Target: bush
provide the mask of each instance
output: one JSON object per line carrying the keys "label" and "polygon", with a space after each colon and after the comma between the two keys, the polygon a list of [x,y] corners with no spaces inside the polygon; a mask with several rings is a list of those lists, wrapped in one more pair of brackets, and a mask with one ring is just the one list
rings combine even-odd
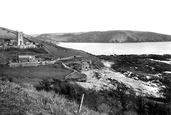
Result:
{"label": "bush", "polygon": [[97,110],[101,113],[109,113],[111,109],[110,106],[104,103],[100,104],[97,108]]}

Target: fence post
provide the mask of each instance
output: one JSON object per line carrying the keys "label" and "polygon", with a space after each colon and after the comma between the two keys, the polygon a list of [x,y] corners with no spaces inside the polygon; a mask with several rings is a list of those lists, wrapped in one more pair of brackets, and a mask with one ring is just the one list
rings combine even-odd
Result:
{"label": "fence post", "polygon": [[83,93],[81,100],[81,102],[79,106],[77,114],[78,112],[78,115],[81,111],[82,106],[84,98],[84,94]]}

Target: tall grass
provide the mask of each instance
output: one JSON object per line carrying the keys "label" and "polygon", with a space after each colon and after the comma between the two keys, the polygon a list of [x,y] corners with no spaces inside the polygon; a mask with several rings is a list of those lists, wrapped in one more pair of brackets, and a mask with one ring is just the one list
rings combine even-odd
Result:
{"label": "tall grass", "polygon": [[[78,105],[76,102],[66,99],[63,95],[55,94],[54,92],[50,92],[42,91],[38,92],[33,86],[26,84],[17,84],[10,82],[0,81],[0,115],[45,115],[77,115]],[[91,110],[83,106],[81,113],[78,115],[100,115],[99,113]]]}

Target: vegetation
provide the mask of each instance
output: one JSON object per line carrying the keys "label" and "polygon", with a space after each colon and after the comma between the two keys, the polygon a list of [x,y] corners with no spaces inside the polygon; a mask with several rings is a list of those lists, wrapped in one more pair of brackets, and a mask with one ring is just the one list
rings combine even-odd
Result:
{"label": "vegetation", "polygon": [[[65,98],[65,96],[57,94],[53,92],[40,91],[38,92],[33,86],[26,84],[16,84],[11,82],[5,81],[0,81],[0,115],[76,115],[78,107],[78,103],[77,105],[74,101],[71,101]],[[89,115],[100,115],[99,113],[91,110],[83,106],[82,110],[80,114],[80,115],[84,114]]]}
{"label": "vegetation", "polygon": [[[120,101],[122,99],[126,99],[128,98],[123,98],[120,96],[127,96],[125,95],[124,95],[123,91],[119,91],[113,90],[111,88],[111,91],[106,90],[102,91],[87,90],[81,87],[75,83],[74,82],[62,81],[54,79],[54,81],[44,80],[43,80],[37,88],[39,90],[54,91],[57,93],[65,95],[67,99],[74,100],[78,103],[79,103],[81,99],[81,95],[83,94],[85,95],[84,102],[83,104],[88,107],[88,108],[101,113],[106,113],[110,115],[116,114],[117,115],[127,115],[123,113],[129,112],[132,113],[137,113],[134,111],[130,111],[130,107],[126,108],[126,106],[125,102],[126,103],[132,104],[130,100]],[[123,95],[120,95],[121,93],[122,92]],[[123,104],[124,106],[125,108],[123,108]],[[121,103],[122,101],[123,103]]]}
{"label": "vegetation", "polygon": [[118,85],[117,89],[103,90],[99,91],[91,90],[87,90],[81,87],[75,83],[73,82],[63,81],[53,79],[55,80],[53,81],[43,80],[39,86],[37,86],[37,89],[40,90],[44,89],[48,91],[54,91],[57,93],[65,95],[67,99],[74,100],[77,102],[80,102],[81,96],[84,92],[85,96],[84,101],[84,105],[88,107],[90,109],[97,111],[101,113],[106,113],[109,115],[170,115],[171,109],[170,110],[171,105],[168,103],[159,102],[148,98],[149,97],[136,96],[134,91],[132,89],[128,88],[123,84],[118,82],[119,81],[112,80],[113,84]]}
{"label": "vegetation", "polygon": [[[159,83],[165,86],[164,88],[159,91],[164,94],[164,98],[159,98],[149,97],[143,98],[145,97],[136,97],[137,101],[136,103],[139,104],[136,106],[140,108],[138,110],[137,108],[137,113],[144,115],[155,115],[159,114],[163,115],[167,114],[169,115],[171,111],[170,107],[171,107],[170,103],[171,101],[171,78],[169,73],[165,73],[165,71],[171,71],[171,65],[166,63],[158,62],[150,60],[152,59],[162,61],[168,61],[171,59],[171,55],[116,55],[106,56],[102,55],[98,57],[101,59],[102,59],[113,62],[115,63],[112,66],[112,67],[115,71],[120,72],[124,74],[128,77],[135,78],[135,77],[140,80],[147,82],[149,81]],[[149,76],[149,78],[148,78],[145,76]]]}
{"label": "vegetation", "polygon": [[66,76],[72,72],[71,70],[68,70],[64,68],[62,68],[60,64],[56,64],[52,66],[45,66],[29,67],[17,67],[13,68],[9,67],[0,67],[0,78],[2,77],[4,78],[9,77],[13,79],[13,81],[17,81],[19,82],[33,84],[37,84],[43,79],[50,79],[54,78],[59,79],[64,79],[65,77]]}
{"label": "vegetation", "polygon": [[101,91],[87,90],[77,85],[76,83],[67,81],[63,81],[55,79],[51,80],[44,79],[40,84],[36,86],[36,90],[33,86],[26,84],[22,83],[18,84],[10,82],[12,78],[7,78],[9,79],[4,79],[0,80],[0,114],[3,115],[9,114],[14,115],[14,114],[21,115],[75,115],[77,111],[78,107],[78,103],[80,103],[82,93],[86,94],[85,95],[82,112],[81,114],[96,115],[102,114],[103,115],[170,115],[171,111],[171,107],[170,103],[157,102],[146,97],[136,96],[134,91],[128,88],[123,84],[122,84],[117,81],[113,80],[112,83],[118,86],[117,89],[105,90]]}
{"label": "vegetation", "polygon": [[132,75],[127,77],[134,77],[138,75],[140,80],[146,81],[145,75],[146,76],[150,76],[154,78],[155,77],[151,75],[154,74],[162,74],[162,77],[167,76],[165,77],[169,77],[169,75],[164,73],[166,71],[171,71],[171,67],[170,64],[162,63],[163,62],[158,62],[150,60],[151,59],[162,61],[169,61],[170,58],[171,60],[171,55],[116,55],[106,56],[102,55],[98,57],[101,59],[105,59],[104,60],[115,62],[114,63],[112,66],[112,68],[116,71],[123,73],[128,72],[126,71],[132,72]]}

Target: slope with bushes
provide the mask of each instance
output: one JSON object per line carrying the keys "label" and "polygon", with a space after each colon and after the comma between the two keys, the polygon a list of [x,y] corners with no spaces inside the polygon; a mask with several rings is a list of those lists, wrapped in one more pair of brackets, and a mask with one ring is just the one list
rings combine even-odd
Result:
{"label": "slope with bushes", "polygon": [[[77,105],[74,101],[71,101],[67,99],[63,96],[55,93],[54,92],[38,91],[32,86],[27,84],[16,84],[11,82],[5,81],[0,81],[0,115],[45,115],[76,115],[78,107],[78,103]],[[99,113],[91,110],[83,106],[82,110],[80,115],[82,114],[91,115],[100,115]]]}

